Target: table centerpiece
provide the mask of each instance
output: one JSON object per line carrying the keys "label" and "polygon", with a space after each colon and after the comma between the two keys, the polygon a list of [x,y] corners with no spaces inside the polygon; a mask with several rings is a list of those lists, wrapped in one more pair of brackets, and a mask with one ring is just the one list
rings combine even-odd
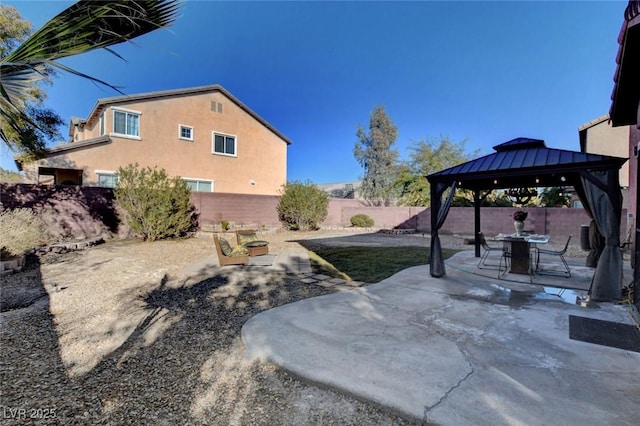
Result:
{"label": "table centerpiece", "polygon": [[524,211],[520,210],[517,210],[513,215],[515,231],[515,235],[517,236],[521,236],[523,235],[524,225],[524,220],[526,220],[528,213]]}

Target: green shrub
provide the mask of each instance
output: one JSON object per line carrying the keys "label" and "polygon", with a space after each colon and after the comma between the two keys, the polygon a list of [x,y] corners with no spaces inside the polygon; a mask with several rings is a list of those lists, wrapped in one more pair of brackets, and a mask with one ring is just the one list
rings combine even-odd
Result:
{"label": "green shrub", "polygon": [[351,221],[352,226],[359,227],[369,228],[374,226],[374,221],[372,218],[365,214],[356,214],[350,218],[350,223]]}
{"label": "green shrub", "polygon": [[222,230],[226,231],[229,230],[230,225],[228,220],[221,220],[220,224],[222,229]]}
{"label": "green shrub", "polygon": [[277,208],[279,219],[287,229],[305,231],[318,229],[320,223],[327,217],[329,198],[327,194],[309,181],[303,183],[295,181],[283,186],[282,194],[279,202]]}
{"label": "green shrub", "polygon": [[159,239],[182,236],[193,227],[195,220],[194,208],[189,199],[190,191],[185,181],[178,177],[169,178],[165,170],[147,167],[140,169],[137,164],[133,165],[129,164],[126,168],[118,168],[118,183],[114,191],[117,204],[126,212],[126,219],[133,232],[140,236],[146,241],[153,241]]}
{"label": "green shrub", "polygon": [[24,208],[7,210],[0,213],[0,250],[2,258],[21,255],[28,251],[40,245],[43,241],[43,233],[44,227],[42,222],[36,214],[32,210]]}

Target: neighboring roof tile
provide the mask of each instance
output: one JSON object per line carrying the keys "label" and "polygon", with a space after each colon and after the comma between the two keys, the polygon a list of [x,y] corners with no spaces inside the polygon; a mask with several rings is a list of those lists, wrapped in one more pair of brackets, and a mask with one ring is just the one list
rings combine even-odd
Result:
{"label": "neighboring roof tile", "polygon": [[625,10],[625,14],[624,15],[626,20],[629,21],[633,20],[636,17],[640,15],[640,1],[636,0],[631,0]]}
{"label": "neighboring roof tile", "polygon": [[630,0],[624,12],[624,20],[618,38],[619,47],[616,59],[616,68],[614,76],[614,85],[611,97],[610,115],[613,126],[637,124],[637,117],[638,103],[640,99],[640,57],[640,0]]}

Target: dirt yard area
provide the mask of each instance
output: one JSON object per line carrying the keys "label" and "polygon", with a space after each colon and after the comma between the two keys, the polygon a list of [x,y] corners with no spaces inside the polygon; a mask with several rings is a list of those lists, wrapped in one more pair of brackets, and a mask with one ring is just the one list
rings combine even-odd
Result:
{"label": "dirt yard area", "polygon": [[[213,252],[211,238],[193,238],[179,241],[144,243],[133,241],[113,241],[81,251],[30,257],[24,272],[2,277],[2,303],[0,347],[0,402],[4,424],[218,424],[222,425],[325,424],[405,424],[404,420],[375,406],[301,381],[267,363],[250,363],[244,360],[240,331],[243,324],[258,312],[280,305],[331,292],[323,287],[301,284],[295,276],[278,273],[240,272],[236,268],[222,269],[218,275],[208,278],[184,276],[182,269]],[[303,250],[294,240],[320,235],[279,232],[265,235],[270,242],[272,252]]]}
{"label": "dirt yard area", "polygon": [[[188,265],[214,253],[212,239],[201,238],[145,243],[134,241],[111,241],[82,251],[29,257],[25,271],[1,277],[0,402],[4,424],[142,424],[289,425],[312,424],[367,425],[403,425],[411,422],[371,404],[299,380],[267,363],[250,363],[244,359],[240,331],[246,321],[259,312],[301,299],[330,293],[335,290],[301,283],[295,275],[237,268],[223,268],[213,277],[190,277],[183,272]],[[334,231],[295,233],[281,231],[264,235],[273,253],[304,251],[298,240],[312,238],[318,243],[330,245],[429,245],[429,237],[421,235],[402,236]],[[443,247],[466,248],[462,238],[444,236]]]}

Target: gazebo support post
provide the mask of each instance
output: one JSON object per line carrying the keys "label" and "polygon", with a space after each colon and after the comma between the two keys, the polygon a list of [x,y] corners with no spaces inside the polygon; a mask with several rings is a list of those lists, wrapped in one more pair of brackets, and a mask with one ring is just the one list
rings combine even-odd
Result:
{"label": "gazebo support post", "polygon": [[430,274],[435,277],[441,277],[446,274],[443,262],[441,262],[442,255],[438,232],[438,223],[437,219],[441,206],[441,193],[437,190],[440,185],[434,184],[430,187],[431,197],[431,224],[430,259],[429,263],[430,267]]}
{"label": "gazebo support post", "polygon": [[[632,256],[634,256],[632,266],[633,268],[634,302],[639,310],[640,308],[640,225],[637,220],[640,216],[640,203],[638,200],[638,188],[640,188],[640,153],[636,153],[636,161],[637,165],[636,170],[636,198],[635,215],[633,219],[635,230],[635,237],[633,240],[633,249]],[[638,128],[640,129],[640,104],[638,110],[638,121],[637,119]],[[640,130],[636,134],[640,135]],[[638,141],[640,144],[640,137]]]}
{"label": "gazebo support post", "polygon": [[[452,181],[447,183],[438,183],[430,185],[431,201],[431,222],[430,263],[430,274],[435,277],[441,277],[446,275],[446,271],[442,253],[441,244],[438,231],[445,221],[455,193],[456,181]],[[450,192],[444,203],[442,199],[444,193],[448,188]]]}
{"label": "gazebo support post", "polygon": [[475,253],[475,257],[481,257],[481,244],[479,239],[479,235],[481,231],[480,228],[480,190],[476,189],[477,190],[473,190],[474,206],[474,237]]}

